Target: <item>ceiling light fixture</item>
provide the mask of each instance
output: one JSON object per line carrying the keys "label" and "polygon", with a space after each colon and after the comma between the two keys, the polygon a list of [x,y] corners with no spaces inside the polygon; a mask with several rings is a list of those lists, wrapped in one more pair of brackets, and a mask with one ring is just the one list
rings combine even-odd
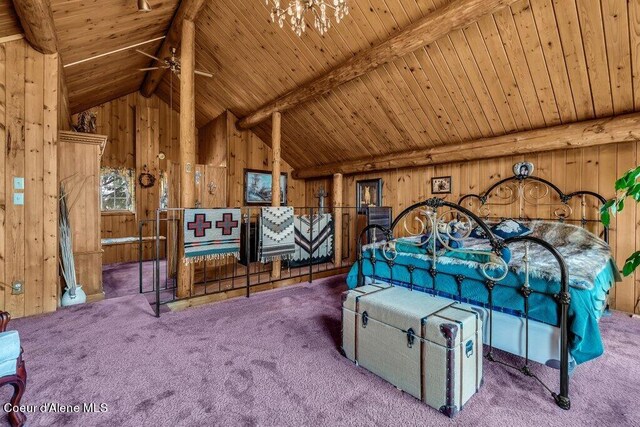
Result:
{"label": "ceiling light fixture", "polygon": [[152,11],[152,9],[147,0],[138,0],[138,11],[141,12],[148,12]]}
{"label": "ceiling light fixture", "polygon": [[331,5],[329,0],[292,0],[288,1],[288,6],[281,6],[281,0],[264,0],[267,5],[272,4],[271,19],[275,22],[277,22],[282,29],[288,16],[292,30],[300,37],[306,29],[306,25],[305,16],[306,12],[312,12],[314,19],[314,25],[321,35],[327,32],[331,27],[331,21],[327,9],[332,9],[337,24],[350,12],[346,0],[333,0]]}

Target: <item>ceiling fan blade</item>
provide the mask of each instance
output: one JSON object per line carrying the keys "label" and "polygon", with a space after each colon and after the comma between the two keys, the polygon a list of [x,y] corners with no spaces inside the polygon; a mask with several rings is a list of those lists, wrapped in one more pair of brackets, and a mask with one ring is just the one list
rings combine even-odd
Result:
{"label": "ceiling fan blade", "polygon": [[136,52],[137,52],[150,58],[160,62],[165,62],[160,59],[152,55],[137,49],[136,48]]}
{"label": "ceiling fan blade", "polygon": [[205,72],[203,71],[195,70],[194,73],[195,74],[211,78],[214,75],[211,73]]}
{"label": "ceiling fan blade", "polygon": [[162,67],[150,67],[146,68],[142,68],[138,69],[140,71],[148,71],[157,70],[161,68]]}

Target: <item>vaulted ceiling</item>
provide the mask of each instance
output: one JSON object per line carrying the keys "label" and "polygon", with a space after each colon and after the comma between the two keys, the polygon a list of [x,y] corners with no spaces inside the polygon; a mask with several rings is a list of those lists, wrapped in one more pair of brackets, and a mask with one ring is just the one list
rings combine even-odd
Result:
{"label": "vaulted ceiling", "polygon": [[[640,0],[520,0],[510,7],[483,18],[463,30],[456,31],[392,63],[385,65],[283,114],[283,157],[296,168],[447,144],[640,110]],[[219,0],[206,2],[196,21],[196,67],[214,72],[214,79],[196,78],[197,126],[201,126],[228,109],[241,118],[277,97],[327,72],[352,56],[367,49],[448,2],[444,0],[350,0],[350,16],[321,37],[312,27],[300,38],[270,22],[269,11],[263,0]],[[62,59],[65,64],[166,34],[178,0],[150,0],[155,11],[138,15],[134,1],[73,1],[51,0]],[[139,89],[143,75],[135,70],[149,65],[149,61],[131,50],[65,69],[72,111],[78,111]],[[267,142],[270,138],[270,123],[264,122],[253,130]],[[169,100],[169,77],[167,73],[157,92],[163,99]],[[144,50],[153,54],[160,45],[161,41],[146,45]],[[177,101],[178,85],[174,84],[174,97]],[[0,23],[5,13],[0,5]]]}
{"label": "vaulted ceiling", "polygon": [[[153,0],[153,11],[146,13],[137,13],[137,2],[132,0],[50,0],[58,39],[59,50],[65,69],[65,74],[69,95],[70,107],[73,112],[81,111],[118,97],[138,90],[144,78],[144,73],[137,70],[149,66],[149,59],[131,49],[75,65],[71,64],[91,57],[164,36],[168,29],[179,0]],[[136,48],[154,55],[163,41],[159,40]]]}

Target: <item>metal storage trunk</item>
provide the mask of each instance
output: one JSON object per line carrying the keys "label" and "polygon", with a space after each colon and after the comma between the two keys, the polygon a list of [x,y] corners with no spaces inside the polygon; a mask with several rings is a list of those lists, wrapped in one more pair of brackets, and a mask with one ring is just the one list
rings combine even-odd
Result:
{"label": "metal storage trunk", "polygon": [[478,314],[470,306],[447,299],[384,284],[362,286],[346,292],[343,296],[343,350],[346,357],[401,389],[452,418],[476,392],[482,383],[482,324]]}

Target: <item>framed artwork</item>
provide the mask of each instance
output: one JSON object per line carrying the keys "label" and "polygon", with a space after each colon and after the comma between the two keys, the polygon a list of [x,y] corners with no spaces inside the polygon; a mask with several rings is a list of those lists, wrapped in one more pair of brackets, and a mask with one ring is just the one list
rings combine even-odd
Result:
{"label": "framed artwork", "polygon": [[[264,206],[269,206],[272,202],[272,175],[271,171],[264,170],[244,169],[244,201],[245,205]],[[281,205],[286,207],[287,197],[287,188],[288,178],[287,173],[283,172],[280,177],[281,197]]]}
{"label": "framed artwork", "polygon": [[450,194],[452,190],[452,179],[450,175],[445,177],[435,177],[431,178],[431,194]]}
{"label": "framed artwork", "polygon": [[356,205],[358,213],[364,213],[367,207],[382,207],[382,178],[376,179],[362,180],[356,181]]}

